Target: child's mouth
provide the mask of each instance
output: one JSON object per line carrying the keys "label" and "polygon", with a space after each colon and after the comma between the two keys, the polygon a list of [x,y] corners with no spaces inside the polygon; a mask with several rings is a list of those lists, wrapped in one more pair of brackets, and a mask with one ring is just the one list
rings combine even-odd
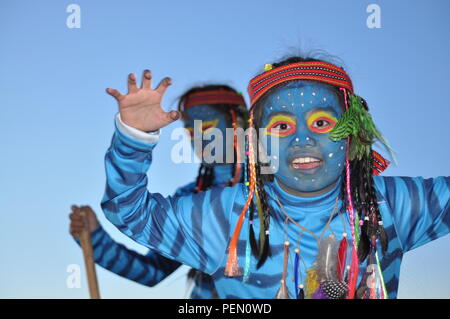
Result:
{"label": "child's mouth", "polygon": [[313,157],[307,156],[303,157],[297,157],[292,160],[290,164],[291,167],[296,170],[310,170],[318,167],[322,165],[323,161],[321,159]]}

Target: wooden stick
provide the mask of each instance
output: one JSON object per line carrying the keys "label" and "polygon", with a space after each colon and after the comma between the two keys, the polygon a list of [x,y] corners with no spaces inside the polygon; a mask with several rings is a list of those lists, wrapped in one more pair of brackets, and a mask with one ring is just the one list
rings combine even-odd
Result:
{"label": "wooden stick", "polygon": [[80,242],[82,249],[84,257],[90,296],[91,299],[100,299],[100,295],[99,290],[96,273],[95,267],[95,263],[94,259],[90,233],[89,229],[88,220],[84,211],[80,207],[80,213],[84,220],[85,226],[80,236]]}

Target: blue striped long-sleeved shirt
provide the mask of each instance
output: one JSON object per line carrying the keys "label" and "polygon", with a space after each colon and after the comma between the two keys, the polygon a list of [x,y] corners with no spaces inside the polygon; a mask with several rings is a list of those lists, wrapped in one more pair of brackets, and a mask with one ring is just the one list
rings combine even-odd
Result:
{"label": "blue striped long-sleeved shirt", "polygon": [[[255,269],[256,259],[251,255],[251,274],[248,283],[242,283],[242,277],[226,278],[223,273],[227,258],[226,249],[245,201],[245,192],[242,184],[226,188],[214,188],[206,192],[178,197],[167,197],[147,191],[147,171],[151,163],[154,143],[145,143],[116,130],[105,158],[107,178],[106,192],[102,201],[102,207],[107,218],[121,231],[136,241],[161,253],[213,276],[218,294],[222,298],[273,298],[281,284],[283,265],[283,242],[288,239],[295,246],[298,241],[299,229],[291,223],[286,227],[283,214],[277,204],[276,198],[282,202],[285,210],[294,220],[319,236],[328,220],[340,191],[340,183],[327,193],[314,197],[297,197],[283,191],[276,181],[265,186],[270,206],[273,210],[270,225],[271,256],[261,268]],[[448,233],[450,229],[450,177],[441,177],[430,179],[403,177],[375,177],[375,184],[384,225],[389,237],[389,250],[381,259],[381,266],[389,297],[394,299],[397,294],[401,260],[404,253]],[[301,241],[301,256],[300,281],[304,282],[307,269],[313,265],[317,251],[317,242],[313,237],[303,234]],[[340,239],[344,232],[351,233],[347,214],[335,214],[325,235],[332,232]],[[248,236],[248,225],[244,224],[240,237],[238,253],[242,267],[245,258],[245,243]],[[293,278],[293,249],[291,249],[287,278]],[[291,296],[295,296],[293,280],[288,280],[287,285]],[[360,272],[360,279],[367,265],[362,262]],[[258,222],[254,222],[255,232],[259,233]],[[341,212],[341,200],[337,206]]]}
{"label": "blue striped long-sleeved shirt", "polygon": [[[102,267],[116,274],[144,285],[151,287],[155,286],[171,274],[182,265],[178,262],[167,258],[151,250],[146,255],[142,255],[114,241],[100,224],[91,234],[95,262]],[[215,292],[214,285],[211,279],[201,274],[197,273],[193,279],[193,287],[190,298],[193,299],[209,299],[215,297]],[[224,185],[232,178],[232,169],[231,165],[214,166],[214,176],[213,185]],[[195,183],[191,183],[182,187],[176,191],[174,196],[184,196],[195,192]],[[80,240],[75,240],[78,244]]]}

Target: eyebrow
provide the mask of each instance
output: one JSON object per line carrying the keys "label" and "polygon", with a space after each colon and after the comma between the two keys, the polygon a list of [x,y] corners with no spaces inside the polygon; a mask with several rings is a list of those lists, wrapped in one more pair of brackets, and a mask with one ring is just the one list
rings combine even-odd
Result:
{"label": "eyebrow", "polygon": [[334,108],[330,107],[317,107],[307,112],[307,116],[309,116],[314,113],[322,111],[329,113],[337,117],[339,116],[337,112],[336,112]]}
{"label": "eyebrow", "polygon": [[273,112],[269,114],[268,115],[269,118],[273,118],[275,116],[279,115],[283,115],[291,117],[295,117],[297,115],[294,113],[283,111],[276,111],[274,112]]}

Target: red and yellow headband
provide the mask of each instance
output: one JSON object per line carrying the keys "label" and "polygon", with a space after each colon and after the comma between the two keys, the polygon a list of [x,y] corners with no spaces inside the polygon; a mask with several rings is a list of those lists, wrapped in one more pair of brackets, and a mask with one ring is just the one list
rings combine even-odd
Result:
{"label": "red and yellow headband", "polygon": [[256,77],[251,80],[248,87],[248,92],[251,100],[250,105],[252,106],[270,89],[282,83],[298,80],[313,80],[344,88],[353,93],[353,86],[350,78],[343,69],[327,62],[311,61],[306,62],[298,62],[271,69]]}
{"label": "red and yellow headband", "polygon": [[238,105],[245,105],[245,101],[242,96],[242,95],[235,92],[221,89],[216,90],[212,90],[197,92],[188,95],[183,106],[185,108],[186,108],[198,105],[227,104]]}

